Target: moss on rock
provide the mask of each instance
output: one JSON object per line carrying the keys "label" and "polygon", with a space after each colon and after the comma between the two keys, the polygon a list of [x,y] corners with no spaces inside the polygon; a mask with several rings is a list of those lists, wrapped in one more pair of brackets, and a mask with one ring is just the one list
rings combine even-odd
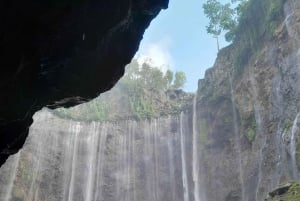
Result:
{"label": "moss on rock", "polygon": [[202,151],[204,149],[206,144],[207,144],[208,137],[208,133],[206,119],[201,119],[199,125],[198,123],[199,127],[199,133],[200,145]]}
{"label": "moss on rock", "polygon": [[249,128],[251,129],[247,129],[249,130],[247,131],[246,136],[249,142],[253,142],[255,138],[256,134],[255,130],[253,128]]}
{"label": "moss on rock", "polygon": [[292,182],[290,187],[288,188],[287,192],[284,193],[280,195],[276,195],[265,200],[268,201],[278,201],[276,200],[285,201],[299,201],[300,199],[300,183],[296,182]]}

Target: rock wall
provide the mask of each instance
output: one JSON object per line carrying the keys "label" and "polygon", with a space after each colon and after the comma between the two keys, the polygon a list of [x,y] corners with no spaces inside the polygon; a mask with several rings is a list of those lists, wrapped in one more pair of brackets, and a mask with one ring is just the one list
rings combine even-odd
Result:
{"label": "rock wall", "polygon": [[168,7],[168,0],[70,0],[49,0],[41,1],[31,0],[27,1],[19,0],[1,2],[0,11],[1,28],[0,33],[0,89],[1,93],[0,104],[0,166],[9,155],[17,152],[24,142],[28,133],[28,129],[32,121],[32,115],[45,106],[52,108],[73,106],[92,99],[112,87],[123,74],[125,65],[129,63],[137,50],[145,30],[151,21],[160,11]]}
{"label": "rock wall", "polygon": [[[300,2],[292,0],[268,0],[264,1],[254,0],[248,11],[257,14],[243,20],[247,22],[233,44],[219,52],[215,65],[206,72],[205,79],[199,81],[199,88],[192,108],[178,116],[172,116],[144,121],[127,120],[108,123],[91,123],[69,122],[45,113],[37,117],[37,122],[32,128],[30,137],[23,151],[13,157],[0,171],[1,200],[22,200],[26,197],[33,200],[106,200],[207,201],[261,201],[280,184],[290,180],[300,180],[300,131],[299,126],[300,122],[300,52]],[[268,5],[273,6],[272,2],[280,3],[276,23],[271,26],[265,26],[275,21],[264,17],[271,15]]]}
{"label": "rock wall", "polygon": [[[300,97],[300,62],[299,58],[300,40],[300,6],[299,1],[288,1],[283,2],[283,16],[274,30],[262,30],[267,28],[262,20],[250,20],[242,35],[230,46],[220,51],[213,67],[206,72],[205,79],[199,81],[197,108],[199,135],[201,139],[201,159],[204,170],[207,201],[219,201],[223,200],[230,201],[259,201],[264,200],[268,193],[280,183],[289,180],[299,180],[299,138],[300,131],[299,127]],[[253,6],[261,19],[266,12],[262,2],[254,1]]]}
{"label": "rock wall", "polygon": [[157,119],[141,121],[140,122],[129,120],[112,123],[108,122],[92,122],[88,123],[69,121],[58,118],[45,110],[35,115],[35,120],[23,149],[17,154],[9,158],[7,162],[0,168],[0,201],[30,200],[49,201],[70,201],[81,200],[90,201],[94,200],[103,201],[187,201],[193,199],[192,150],[192,117],[189,113]]}

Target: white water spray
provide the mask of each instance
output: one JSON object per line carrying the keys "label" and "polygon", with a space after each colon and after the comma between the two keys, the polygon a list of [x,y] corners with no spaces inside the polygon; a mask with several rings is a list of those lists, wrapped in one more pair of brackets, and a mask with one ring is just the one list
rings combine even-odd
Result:
{"label": "white water spray", "polygon": [[298,122],[298,118],[300,113],[298,113],[295,118],[292,126],[291,135],[291,141],[290,150],[292,162],[292,167],[293,179],[298,180],[298,168],[296,158],[296,153],[297,149],[296,142],[297,141],[296,136],[298,128],[297,124]]}
{"label": "white water spray", "polygon": [[[78,199],[85,201],[107,200],[130,201],[136,201],[140,200],[151,201],[203,201],[201,191],[202,187],[199,163],[197,156],[198,146],[197,132],[194,128],[194,141],[188,139],[190,129],[186,127],[190,116],[182,114],[178,117],[159,118],[155,120],[135,121],[127,120],[115,123],[107,122],[100,122],[82,123],[58,119],[47,112],[40,115],[42,119],[37,118],[26,143],[18,156],[21,159],[11,160],[0,169],[0,182],[2,189],[0,189],[0,201],[11,201],[16,199],[38,201],[38,200],[71,201]],[[189,194],[189,185],[193,185],[195,181],[195,197]],[[193,171],[190,176],[188,170]],[[196,121],[196,115],[193,120]]]}
{"label": "white water spray", "polygon": [[77,161],[77,157],[78,141],[78,137],[80,130],[80,123],[77,123],[73,129],[73,133],[75,133],[74,139],[73,156],[71,170],[71,175],[70,186],[69,190],[68,201],[73,201],[74,194],[75,176],[76,167]]}
{"label": "white water spray", "polygon": [[245,189],[244,184],[245,186],[244,177],[244,173],[242,165],[241,149],[240,145],[239,132],[236,108],[235,107],[235,103],[234,92],[232,84],[232,78],[230,78],[231,99],[232,105],[233,118],[233,122],[235,138],[235,143],[237,147],[237,151],[239,174],[239,179],[241,184],[242,196],[242,200],[244,201],[246,198],[245,193]]}
{"label": "white water spray", "polygon": [[181,151],[182,169],[182,177],[183,185],[184,197],[184,201],[189,201],[189,190],[187,178],[186,160],[185,145],[185,137],[183,131],[183,112],[181,112],[180,117],[180,135],[181,141],[180,139],[181,147]]}
{"label": "white water spray", "polygon": [[200,201],[199,184],[199,164],[198,157],[199,159],[198,152],[198,141],[197,122],[197,116],[196,112],[197,100],[197,96],[196,94],[193,100],[193,173],[194,191],[194,201]]}
{"label": "white water spray", "polygon": [[14,183],[16,176],[17,169],[19,164],[20,156],[20,152],[19,152],[13,156],[13,159],[8,159],[11,160],[12,160],[12,164],[13,164],[11,173],[13,174],[10,176],[10,180],[9,181],[7,190],[4,201],[10,201],[11,196],[14,184]]}

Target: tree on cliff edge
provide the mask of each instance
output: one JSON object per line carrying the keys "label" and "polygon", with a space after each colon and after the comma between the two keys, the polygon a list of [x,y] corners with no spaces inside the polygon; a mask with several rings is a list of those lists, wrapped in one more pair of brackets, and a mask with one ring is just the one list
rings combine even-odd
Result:
{"label": "tree on cliff edge", "polygon": [[219,37],[223,30],[224,31],[228,31],[225,36],[225,40],[229,42],[233,40],[234,36],[234,30],[236,26],[237,23],[235,17],[235,9],[233,9],[232,10],[230,2],[224,5],[219,2],[216,0],[207,0],[207,1],[204,5],[203,3],[204,14],[208,17],[209,21],[209,25],[206,28],[207,33],[212,34],[215,39],[216,37],[217,43],[217,48],[219,52]]}

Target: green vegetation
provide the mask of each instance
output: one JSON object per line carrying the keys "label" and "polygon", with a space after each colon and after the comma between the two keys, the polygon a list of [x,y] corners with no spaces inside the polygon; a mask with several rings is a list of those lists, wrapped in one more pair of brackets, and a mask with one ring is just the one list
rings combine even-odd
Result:
{"label": "green vegetation", "polygon": [[294,182],[290,188],[287,193],[286,198],[285,200],[288,201],[299,201],[300,199],[300,184],[296,182]]}
{"label": "green vegetation", "polygon": [[[233,73],[235,79],[239,77],[243,72],[244,68],[249,62],[251,58],[257,59],[257,55],[261,55],[260,51],[266,42],[272,39],[276,36],[275,31],[283,19],[283,4],[285,0],[266,0],[262,1],[256,0],[250,0],[242,2],[244,3],[240,7],[240,12],[238,15],[238,22],[236,27],[234,31],[234,39],[236,47],[232,57],[236,59],[233,63]],[[253,13],[257,13],[254,16]]]}
{"label": "green vegetation", "polygon": [[185,83],[186,81],[186,77],[184,72],[178,71],[180,72],[176,72],[175,74],[175,78],[174,83],[172,87],[176,89],[178,89],[182,87]]}
{"label": "green vegetation", "polygon": [[280,21],[281,18],[283,13],[282,11],[282,7],[284,0],[273,0],[269,2],[267,3],[269,4],[264,4],[266,12],[265,19],[266,24],[268,27],[270,31],[274,36],[276,28],[279,25]]}
{"label": "green vegetation", "polygon": [[284,123],[284,131],[290,130],[293,124],[292,120],[288,119],[286,119]]}
{"label": "green vegetation", "polygon": [[[225,37],[226,41],[230,42],[234,40],[236,35],[241,35],[241,33],[245,31],[249,32],[253,31],[252,35],[254,34],[265,32],[274,33],[275,29],[279,24],[283,14],[283,4],[285,0],[266,0],[262,1],[256,0],[231,0],[231,3],[222,4],[216,0],[208,0],[204,5],[203,3],[204,14],[209,18],[209,24],[206,28],[207,32],[214,35],[214,37],[219,36],[225,30]],[[255,27],[255,26],[260,24],[264,26],[259,26]],[[263,30],[256,30],[251,28],[261,29]],[[247,28],[248,24],[251,26]],[[254,12],[257,15],[253,15]],[[256,20],[261,19],[258,21]]]}
{"label": "green vegetation", "polygon": [[[77,120],[90,121],[96,120],[98,121],[122,119],[132,117],[138,119],[145,119],[162,115],[166,115],[172,113],[178,113],[181,109],[181,103],[185,105],[185,100],[177,101],[179,100],[171,100],[169,96],[173,91],[181,91],[183,96],[188,95],[181,90],[187,80],[184,72],[175,72],[175,77],[173,72],[169,70],[164,73],[158,68],[151,66],[147,63],[139,64],[135,59],[126,68],[126,72],[124,76],[112,90],[102,95],[89,103],[69,109],[59,109],[54,112],[61,117]],[[175,99],[178,98],[175,92]]]}
{"label": "green vegetation", "polygon": [[232,41],[234,37],[233,33],[237,22],[235,18],[235,13],[236,15],[235,9],[232,9],[230,3],[224,4],[224,5],[219,2],[216,0],[207,0],[208,1],[204,4],[203,5],[204,13],[208,18],[209,20],[209,24],[210,25],[206,26],[207,33],[211,34],[216,38],[218,51],[219,51],[219,37],[223,30],[228,32],[224,35],[227,41]]}
{"label": "green vegetation", "polygon": [[300,184],[297,182],[292,182],[291,188],[290,186],[288,190],[286,193],[285,193],[281,195],[277,195],[269,199],[266,200],[270,201],[275,201],[279,200],[284,201],[299,201],[300,199]]}
{"label": "green vegetation", "polygon": [[253,142],[255,138],[256,134],[256,131],[252,128],[251,128],[247,130],[246,136],[249,142]]}
{"label": "green vegetation", "polygon": [[242,126],[244,129],[245,134],[244,134],[248,141],[251,143],[255,140],[256,134],[256,122],[255,115],[253,112],[252,114],[243,120],[242,121]]}
{"label": "green vegetation", "polygon": [[203,151],[208,140],[208,130],[207,126],[206,119],[200,119],[199,128],[199,135],[200,147],[201,151]]}
{"label": "green vegetation", "polygon": [[235,41],[235,49],[232,56],[234,58],[233,67],[233,73],[234,79],[238,78],[243,72],[244,68],[249,62],[253,55],[257,55],[257,51],[264,45],[263,41],[267,41],[276,36],[276,29],[282,21],[283,17],[283,4],[286,0],[233,0],[229,3],[223,4],[216,0],[207,0],[207,2],[203,4],[204,14],[209,18],[209,25],[206,27],[207,33],[212,34],[217,40],[218,51],[219,49],[218,39],[223,31],[225,34],[225,38],[228,42]]}

